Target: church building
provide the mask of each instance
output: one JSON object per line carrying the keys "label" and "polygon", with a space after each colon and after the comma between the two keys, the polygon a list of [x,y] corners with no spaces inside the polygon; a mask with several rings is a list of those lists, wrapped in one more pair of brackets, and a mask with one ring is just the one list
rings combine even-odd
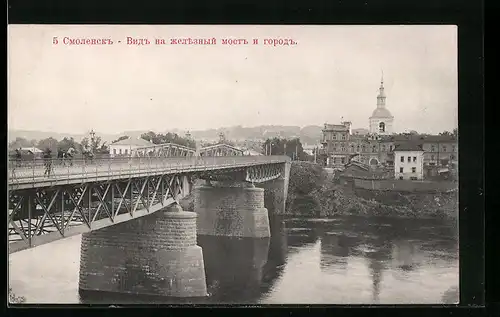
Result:
{"label": "church building", "polygon": [[384,90],[384,84],[382,76],[381,84],[379,89],[379,93],[377,97],[377,107],[369,118],[369,129],[370,133],[374,134],[385,135],[391,135],[393,132],[393,122],[394,118],[386,107],[386,96]]}
{"label": "church building", "polygon": [[[342,170],[352,161],[356,161],[369,167],[374,168],[384,167],[391,170],[396,169],[396,174],[412,179],[416,177],[418,179],[436,176],[439,171],[452,165],[456,165],[458,157],[458,145],[456,135],[423,135],[416,133],[396,133],[393,129],[394,118],[391,113],[386,107],[386,97],[384,89],[384,82],[382,77],[377,98],[377,106],[369,118],[369,134],[352,133],[351,121],[341,120],[341,124],[324,124],[322,142],[323,147],[320,153],[324,165]],[[394,154],[397,146],[400,150],[409,143],[416,144],[423,151],[422,155],[410,155],[412,161],[404,164],[418,163],[419,167],[411,165],[411,167],[399,166],[401,158]],[[411,173],[407,175],[405,168]],[[403,174],[399,171],[403,167]],[[413,162],[413,157],[418,158]],[[422,168],[419,164],[424,163]]]}

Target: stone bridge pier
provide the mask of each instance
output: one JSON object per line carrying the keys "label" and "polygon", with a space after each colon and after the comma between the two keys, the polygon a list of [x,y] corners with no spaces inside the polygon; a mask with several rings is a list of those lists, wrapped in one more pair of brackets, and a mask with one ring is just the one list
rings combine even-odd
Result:
{"label": "stone bridge pier", "polygon": [[256,184],[248,182],[229,182],[219,181],[215,182],[207,180],[204,185],[195,188],[194,209],[198,216],[197,231],[199,235],[237,237],[266,238],[271,236],[270,231],[268,210],[274,213],[284,214],[290,168],[290,163],[284,163],[279,178]]}
{"label": "stone bridge pier", "polygon": [[174,204],[155,213],[108,227],[82,234],[79,282],[79,290],[103,291],[134,294],[179,297],[200,297],[207,296],[206,282],[202,248],[197,245],[196,226],[196,213],[183,211],[178,204]]}

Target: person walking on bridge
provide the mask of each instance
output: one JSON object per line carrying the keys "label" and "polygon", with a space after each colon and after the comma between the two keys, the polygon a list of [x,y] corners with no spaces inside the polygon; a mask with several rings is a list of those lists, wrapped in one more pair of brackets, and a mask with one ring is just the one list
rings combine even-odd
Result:
{"label": "person walking on bridge", "polygon": [[44,163],[45,167],[44,176],[50,177],[50,174],[52,170],[52,158],[51,151],[48,147],[43,154]]}
{"label": "person walking on bridge", "polygon": [[17,148],[19,149],[15,149],[15,166],[19,167],[21,166],[22,156],[21,148]]}

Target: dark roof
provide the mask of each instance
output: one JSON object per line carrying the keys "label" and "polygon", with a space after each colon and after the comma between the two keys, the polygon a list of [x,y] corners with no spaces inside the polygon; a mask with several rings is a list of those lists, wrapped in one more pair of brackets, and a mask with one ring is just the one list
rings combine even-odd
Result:
{"label": "dark roof", "polygon": [[431,142],[455,142],[457,141],[456,137],[448,135],[427,135],[411,134],[401,135],[381,135],[380,138],[381,140],[390,141],[417,141],[422,143]]}
{"label": "dark roof", "polygon": [[369,170],[369,166],[368,165],[361,162],[355,160],[351,160],[350,162],[345,165],[345,168],[352,167],[350,166],[355,166],[360,168],[364,170]]}
{"label": "dark roof", "polygon": [[417,143],[413,142],[405,142],[396,145],[394,151],[423,151],[422,146]]}

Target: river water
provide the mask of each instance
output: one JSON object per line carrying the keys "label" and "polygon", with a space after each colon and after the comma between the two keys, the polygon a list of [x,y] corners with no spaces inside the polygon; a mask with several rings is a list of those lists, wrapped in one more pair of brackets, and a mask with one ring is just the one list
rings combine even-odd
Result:
{"label": "river water", "polygon": [[161,298],[103,293],[78,293],[78,279],[81,236],[76,236],[9,255],[9,273],[10,285],[16,296],[24,296],[27,303],[92,303],[111,304],[134,303],[238,303],[271,304],[428,304],[458,303],[458,229],[455,223],[431,220],[398,219],[348,216],[330,219],[273,218],[271,222],[272,237],[268,239],[242,239],[199,236],[198,243],[203,249],[209,297],[201,299],[183,299]]}

